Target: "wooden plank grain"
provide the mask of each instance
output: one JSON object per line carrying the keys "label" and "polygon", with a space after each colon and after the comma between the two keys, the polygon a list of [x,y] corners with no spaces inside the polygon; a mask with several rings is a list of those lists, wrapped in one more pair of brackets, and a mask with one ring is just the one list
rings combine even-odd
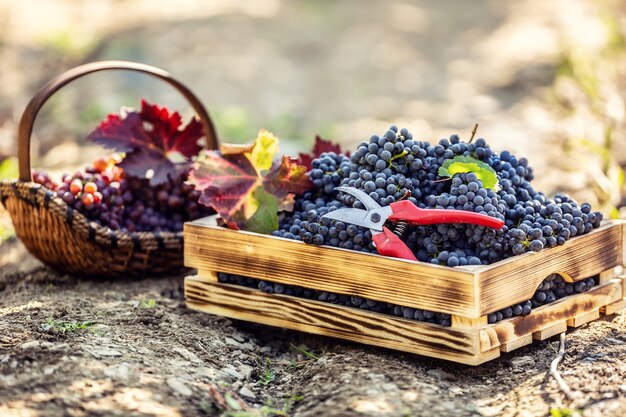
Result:
{"label": "wooden plank grain", "polygon": [[567,326],[570,327],[576,328],[595,320],[599,318],[600,312],[599,308],[585,313],[581,315],[578,315],[567,320]]}
{"label": "wooden plank grain", "polygon": [[[566,327],[567,320],[577,317],[581,317],[577,323],[571,322],[575,324],[582,323],[582,318],[594,316],[600,308],[621,299],[623,295],[620,280],[615,279],[596,287],[585,293],[572,295],[561,299],[533,310],[530,315],[511,318],[494,324],[487,329],[488,332],[495,332],[501,345],[530,334],[536,334],[535,338],[540,339],[548,333],[551,328],[559,330]],[[543,332],[545,333],[538,336],[537,332]]]}
{"label": "wooden plank grain", "polygon": [[542,328],[532,333],[533,339],[538,340],[545,340],[558,334],[563,333],[567,331],[567,321],[562,321],[544,328]]}
{"label": "wooden plank grain", "polygon": [[550,274],[559,273],[577,280],[589,277],[623,264],[623,228],[621,223],[610,222],[587,234],[576,237],[568,241],[563,245],[536,253],[528,253],[493,264],[477,271],[479,284],[480,314],[487,314],[531,298],[539,284]]}
{"label": "wooden plank grain", "polygon": [[322,335],[340,338],[367,344],[474,365],[493,359],[500,354],[497,348],[482,352],[477,331],[462,331],[426,323],[417,322],[366,311],[283,295],[269,294],[234,285],[206,282],[194,277],[186,277],[185,282],[185,292],[188,307],[198,310],[227,317]]}
{"label": "wooden plank grain", "polygon": [[476,274],[470,271],[386,257],[336,248],[307,245],[301,242],[265,235],[226,229],[210,223],[206,218],[199,222],[185,223],[185,265],[203,271],[215,271],[232,273],[270,281],[339,293],[354,295],[391,303],[472,318],[478,318],[477,281]]}

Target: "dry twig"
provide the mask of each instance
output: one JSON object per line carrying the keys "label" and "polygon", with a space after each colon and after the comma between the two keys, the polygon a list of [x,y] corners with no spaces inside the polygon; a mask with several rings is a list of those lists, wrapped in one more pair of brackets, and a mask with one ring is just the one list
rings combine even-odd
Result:
{"label": "dry twig", "polygon": [[568,385],[561,376],[557,368],[559,363],[563,360],[565,353],[565,332],[560,334],[560,341],[559,348],[556,358],[551,362],[550,369],[550,374],[556,381],[560,389],[570,401],[574,401],[577,397],[576,392],[572,391]]}
{"label": "dry twig", "polygon": [[471,132],[471,136],[468,142],[471,143],[472,143],[473,140],[477,131],[478,127],[478,123],[476,123],[472,131]]}

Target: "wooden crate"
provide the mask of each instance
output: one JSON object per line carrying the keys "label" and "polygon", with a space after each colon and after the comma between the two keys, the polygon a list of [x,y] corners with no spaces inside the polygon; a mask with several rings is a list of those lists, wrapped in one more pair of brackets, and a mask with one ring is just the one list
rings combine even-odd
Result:
{"label": "wooden crate", "polygon": [[[501,351],[507,352],[530,343],[535,339],[541,340],[596,319],[600,313],[611,314],[625,307],[626,277],[614,277],[613,268],[624,265],[626,256],[625,227],[623,222],[609,222],[588,234],[570,239],[565,245],[534,253],[528,253],[487,266],[447,267],[322,246],[307,245],[301,242],[220,227],[215,215],[185,224],[185,266],[198,269],[198,275],[185,279],[185,294],[189,308],[228,317],[334,337],[475,365],[498,357]],[[258,290],[217,282],[217,272],[231,273],[274,282],[363,297],[404,306],[451,314],[452,326],[448,327],[285,295],[267,294]],[[555,272],[570,282],[598,275],[599,284],[587,292],[569,296],[535,309],[527,316],[515,317],[492,324],[486,323],[488,314],[531,298],[540,282]]]}

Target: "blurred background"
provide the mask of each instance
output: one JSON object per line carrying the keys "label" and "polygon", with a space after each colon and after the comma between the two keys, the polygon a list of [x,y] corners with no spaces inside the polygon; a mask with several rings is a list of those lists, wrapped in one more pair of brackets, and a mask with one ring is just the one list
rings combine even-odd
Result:
{"label": "blurred background", "polygon": [[[112,59],[133,60],[161,67],[188,85],[207,106],[223,142],[250,142],[262,127],[281,137],[281,151],[290,154],[309,149],[316,133],[339,142],[348,150],[374,133],[383,133],[391,123],[410,129],[419,140],[437,141],[454,133],[468,139],[475,122],[479,124],[478,133],[497,151],[508,149],[529,159],[536,175],[535,187],[549,194],[562,190],[589,202],[611,216],[625,215],[624,168],[626,164],[625,116],[626,68],[626,2],[615,0],[477,0],[470,2],[447,0],[386,1],[224,0],[0,0],[0,178],[15,177],[16,125],[29,98],[52,77],[73,66],[95,60]],[[190,115],[188,105],[177,93],[159,81],[142,75],[115,72],[94,74],[74,82],[53,97],[38,118],[33,143],[34,166],[58,173],[79,167],[105,151],[83,140],[107,113],[118,111],[121,106],[138,106],[142,97]]]}

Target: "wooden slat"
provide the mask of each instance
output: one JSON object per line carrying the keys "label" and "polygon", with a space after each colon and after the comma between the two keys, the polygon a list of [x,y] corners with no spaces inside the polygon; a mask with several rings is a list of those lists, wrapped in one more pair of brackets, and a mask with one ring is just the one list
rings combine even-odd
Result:
{"label": "wooden slat", "polygon": [[204,270],[198,270],[197,276],[196,277],[200,280],[207,282],[217,282],[219,281],[218,274],[216,271]]}
{"label": "wooden slat", "polygon": [[604,271],[599,274],[599,283],[603,283],[615,278],[615,268],[611,268],[605,271]]}
{"label": "wooden slat", "polygon": [[563,321],[545,328],[541,329],[537,331],[532,333],[533,339],[542,341],[559,334],[563,333],[567,331],[567,321]]}
{"label": "wooden slat", "polygon": [[269,295],[257,290],[253,290],[234,285],[204,282],[194,277],[186,277],[185,282],[185,292],[188,307],[209,313],[237,319],[327,336],[335,337],[392,349],[450,360],[471,365],[476,365],[500,356],[498,347],[481,352],[478,331],[462,331],[431,324],[412,321],[371,312],[283,295]]}
{"label": "wooden slat", "polygon": [[611,315],[616,313],[622,310],[626,309],[626,299],[622,299],[622,300],[617,301],[606,306],[601,308],[600,310],[602,314],[607,315]]}
{"label": "wooden slat", "polygon": [[568,327],[572,327],[576,328],[588,323],[599,318],[600,314],[599,308],[581,315],[578,315],[567,320]]}
{"label": "wooden slat", "polygon": [[571,277],[576,280],[592,276],[609,269],[621,265],[623,261],[623,228],[621,223],[610,222],[587,234],[576,237],[568,241],[563,245],[536,253],[528,253],[505,260],[488,266],[475,272],[479,275],[479,284],[480,314],[484,315],[531,298],[539,284],[549,275],[553,273],[560,273]]}
{"label": "wooden slat", "polygon": [[451,320],[451,327],[455,328],[466,329],[478,328],[488,325],[488,316],[482,316],[476,319],[472,319],[456,315],[452,315]]}
{"label": "wooden slat", "polygon": [[572,295],[561,299],[533,310],[531,314],[527,316],[514,317],[494,324],[485,330],[495,333],[501,345],[524,336],[547,330],[551,327],[564,324],[570,318],[581,317],[575,324],[582,322],[582,318],[585,314],[596,312],[602,307],[621,299],[623,295],[620,280],[615,279],[596,287],[585,293]]}
{"label": "wooden slat", "polygon": [[336,248],[315,246],[272,236],[232,230],[217,226],[215,216],[185,224],[185,265],[203,271],[222,271],[277,282],[333,292],[360,296],[401,305],[468,317],[478,318],[477,283],[476,274],[470,271],[386,257]]}
{"label": "wooden slat", "polygon": [[510,352],[514,350],[529,344],[533,342],[533,335],[526,335],[526,336],[508,341],[500,346],[500,350],[503,352]]}

